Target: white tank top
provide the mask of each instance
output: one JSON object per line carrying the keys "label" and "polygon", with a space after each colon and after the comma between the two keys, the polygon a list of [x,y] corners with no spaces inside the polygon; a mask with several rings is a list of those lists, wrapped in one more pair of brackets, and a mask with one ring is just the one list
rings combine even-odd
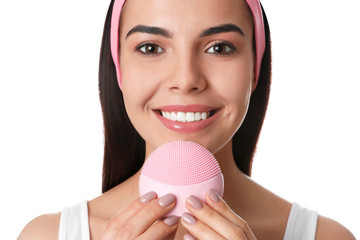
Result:
{"label": "white tank top", "polygon": [[[88,213],[87,200],[81,203],[68,208],[64,209],[61,214],[59,230],[59,240],[90,240]],[[317,220],[318,216],[317,212],[308,210],[308,209],[300,207],[297,203],[293,203],[288,219],[284,237],[283,240],[311,240],[315,239],[315,237],[317,226]]]}
{"label": "white tank top", "polygon": [[90,240],[90,235],[88,219],[88,211],[87,200],[81,203],[65,209],[61,213],[59,229],[59,233],[58,240]]}

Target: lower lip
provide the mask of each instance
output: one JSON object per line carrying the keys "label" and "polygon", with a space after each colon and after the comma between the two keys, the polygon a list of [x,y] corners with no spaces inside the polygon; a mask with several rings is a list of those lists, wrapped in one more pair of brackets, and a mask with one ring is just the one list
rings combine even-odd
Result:
{"label": "lower lip", "polygon": [[214,121],[215,121],[218,116],[219,116],[219,110],[215,112],[215,114],[208,118],[204,120],[191,122],[183,122],[173,121],[166,118],[161,115],[160,112],[156,111],[155,112],[156,115],[163,124],[170,130],[182,133],[194,133],[202,130],[206,128]]}

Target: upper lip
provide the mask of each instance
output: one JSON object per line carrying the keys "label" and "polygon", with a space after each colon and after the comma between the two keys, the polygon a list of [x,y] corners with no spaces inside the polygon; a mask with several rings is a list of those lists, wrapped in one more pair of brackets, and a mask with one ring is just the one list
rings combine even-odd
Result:
{"label": "upper lip", "polygon": [[193,104],[189,105],[168,105],[159,107],[154,109],[154,110],[170,112],[208,112],[219,109],[219,107],[215,107],[211,106],[196,104]]}

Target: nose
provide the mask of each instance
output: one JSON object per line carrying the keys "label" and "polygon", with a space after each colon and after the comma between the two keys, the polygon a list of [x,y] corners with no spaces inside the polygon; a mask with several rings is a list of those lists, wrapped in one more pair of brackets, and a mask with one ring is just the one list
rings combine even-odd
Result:
{"label": "nose", "polygon": [[184,53],[177,56],[173,55],[172,73],[168,77],[167,82],[167,86],[171,91],[180,93],[180,92],[184,94],[195,93],[203,91],[207,87],[207,83],[204,72],[203,72],[201,63],[196,55],[196,54],[190,52],[186,53],[182,52]]}

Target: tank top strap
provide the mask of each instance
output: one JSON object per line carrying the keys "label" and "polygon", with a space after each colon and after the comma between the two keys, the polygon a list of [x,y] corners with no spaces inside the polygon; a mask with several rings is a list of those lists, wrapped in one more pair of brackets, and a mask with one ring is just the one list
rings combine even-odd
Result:
{"label": "tank top strap", "polygon": [[59,240],[90,240],[89,226],[88,213],[88,200],[68,208],[64,208],[61,214],[60,220],[59,233]]}
{"label": "tank top strap", "polygon": [[299,204],[293,203],[289,216],[284,237],[284,240],[314,240],[316,232],[318,215],[317,212],[309,210],[300,206]]}

